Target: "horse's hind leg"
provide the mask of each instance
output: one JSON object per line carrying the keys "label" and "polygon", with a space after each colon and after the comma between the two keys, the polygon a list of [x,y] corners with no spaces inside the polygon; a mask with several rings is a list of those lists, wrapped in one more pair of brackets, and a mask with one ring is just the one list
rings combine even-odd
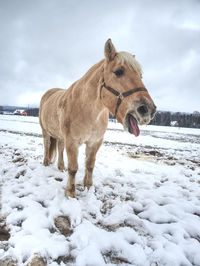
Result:
{"label": "horse's hind leg", "polygon": [[50,145],[51,141],[50,140],[50,136],[46,133],[47,132],[43,130],[43,132],[41,133],[43,133],[44,149],[44,159],[43,164],[46,166],[50,165],[50,160],[49,156],[50,150]]}
{"label": "horse's hind leg", "polygon": [[43,130],[44,149],[44,159],[43,163],[45,166],[49,166],[51,162],[53,162],[54,159],[56,154],[56,144],[57,140],[46,133],[47,132]]}
{"label": "horse's hind leg", "polygon": [[100,141],[93,143],[86,143],[86,166],[85,170],[84,185],[86,187],[89,189],[92,185],[93,183],[92,178],[93,170],[95,163],[96,158],[96,154],[100,147],[102,143],[103,139],[100,140]]}
{"label": "horse's hind leg", "polygon": [[66,170],[65,169],[63,157],[64,145],[64,140],[58,140],[58,169],[62,171]]}
{"label": "horse's hind leg", "polygon": [[73,142],[68,140],[66,144],[66,148],[68,160],[68,180],[65,194],[67,198],[68,197],[72,197],[75,198],[76,196],[75,190],[76,186],[75,182],[75,178],[78,168],[78,146],[73,143]]}

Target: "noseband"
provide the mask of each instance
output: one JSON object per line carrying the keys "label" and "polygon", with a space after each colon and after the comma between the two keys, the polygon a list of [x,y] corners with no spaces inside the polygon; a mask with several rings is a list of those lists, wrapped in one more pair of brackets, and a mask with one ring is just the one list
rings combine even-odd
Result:
{"label": "noseband", "polygon": [[119,92],[116,90],[106,85],[104,80],[103,78],[103,83],[100,89],[100,99],[101,97],[102,88],[104,87],[118,98],[118,99],[115,111],[115,118],[117,113],[117,112],[120,105],[124,98],[133,94],[140,91],[146,91],[147,93],[147,89],[145,87],[141,87],[135,88],[125,92]]}

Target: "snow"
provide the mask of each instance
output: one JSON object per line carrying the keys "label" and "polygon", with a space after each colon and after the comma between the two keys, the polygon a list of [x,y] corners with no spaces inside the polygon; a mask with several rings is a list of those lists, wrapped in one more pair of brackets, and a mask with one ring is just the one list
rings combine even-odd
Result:
{"label": "snow", "polygon": [[[147,126],[141,128],[141,135],[137,138],[123,131],[120,124],[110,123],[106,132],[103,144],[97,156],[93,179],[94,183],[93,187],[88,191],[82,185],[84,173],[84,146],[80,147],[79,158],[79,169],[76,180],[77,199],[67,199],[64,194],[67,181],[67,173],[58,171],[56,163],[46,168],[42,165],[43,155],[43,147],[38,118],[29,117],[5,116],[1,115],[0,120],[0,151],[1,217],[5,218],[7,226],[10,230],[10,238],[0,246],[0,261],[7,257],[17,260],[19,265],[26,265],[37,253],[47,259],[48,265],[75,265],[82,266],[125,265],[158,266],[200,265],[200,146],[200,129],[190,129]],[[58,217],[68,217],[71,231],[70,235],[64,235],[55,223]],[[67,159],[65,155],[65,163],[67,166]]]}

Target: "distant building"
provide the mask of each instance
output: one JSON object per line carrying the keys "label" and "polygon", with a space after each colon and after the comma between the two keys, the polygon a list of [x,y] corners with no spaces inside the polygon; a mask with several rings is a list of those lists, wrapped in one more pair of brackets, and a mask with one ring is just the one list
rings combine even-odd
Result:
{"label": "distant building", "polygon": [[22,113],[23,116],[27,116],[27,111],[24,110]]}
{"label": "distant building", "polygon": [[18,115],[27,116],[27,111],[25,110],[16,110],[12,113],[15,115]]}

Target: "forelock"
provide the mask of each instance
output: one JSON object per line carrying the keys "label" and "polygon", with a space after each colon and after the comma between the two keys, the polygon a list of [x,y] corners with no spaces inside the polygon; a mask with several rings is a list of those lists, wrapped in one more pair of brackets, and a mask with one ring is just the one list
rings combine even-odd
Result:
{"label": "forelock", "polygon": [[118,64],[123,64],[121,65],[125,64],[129,67],[132,68],[142,76],[142,70],[141,66],[138,61],[137,61],[133,55],[127,52],[119,52],[118,54],[117,52],[117,56],[116,54]]}

